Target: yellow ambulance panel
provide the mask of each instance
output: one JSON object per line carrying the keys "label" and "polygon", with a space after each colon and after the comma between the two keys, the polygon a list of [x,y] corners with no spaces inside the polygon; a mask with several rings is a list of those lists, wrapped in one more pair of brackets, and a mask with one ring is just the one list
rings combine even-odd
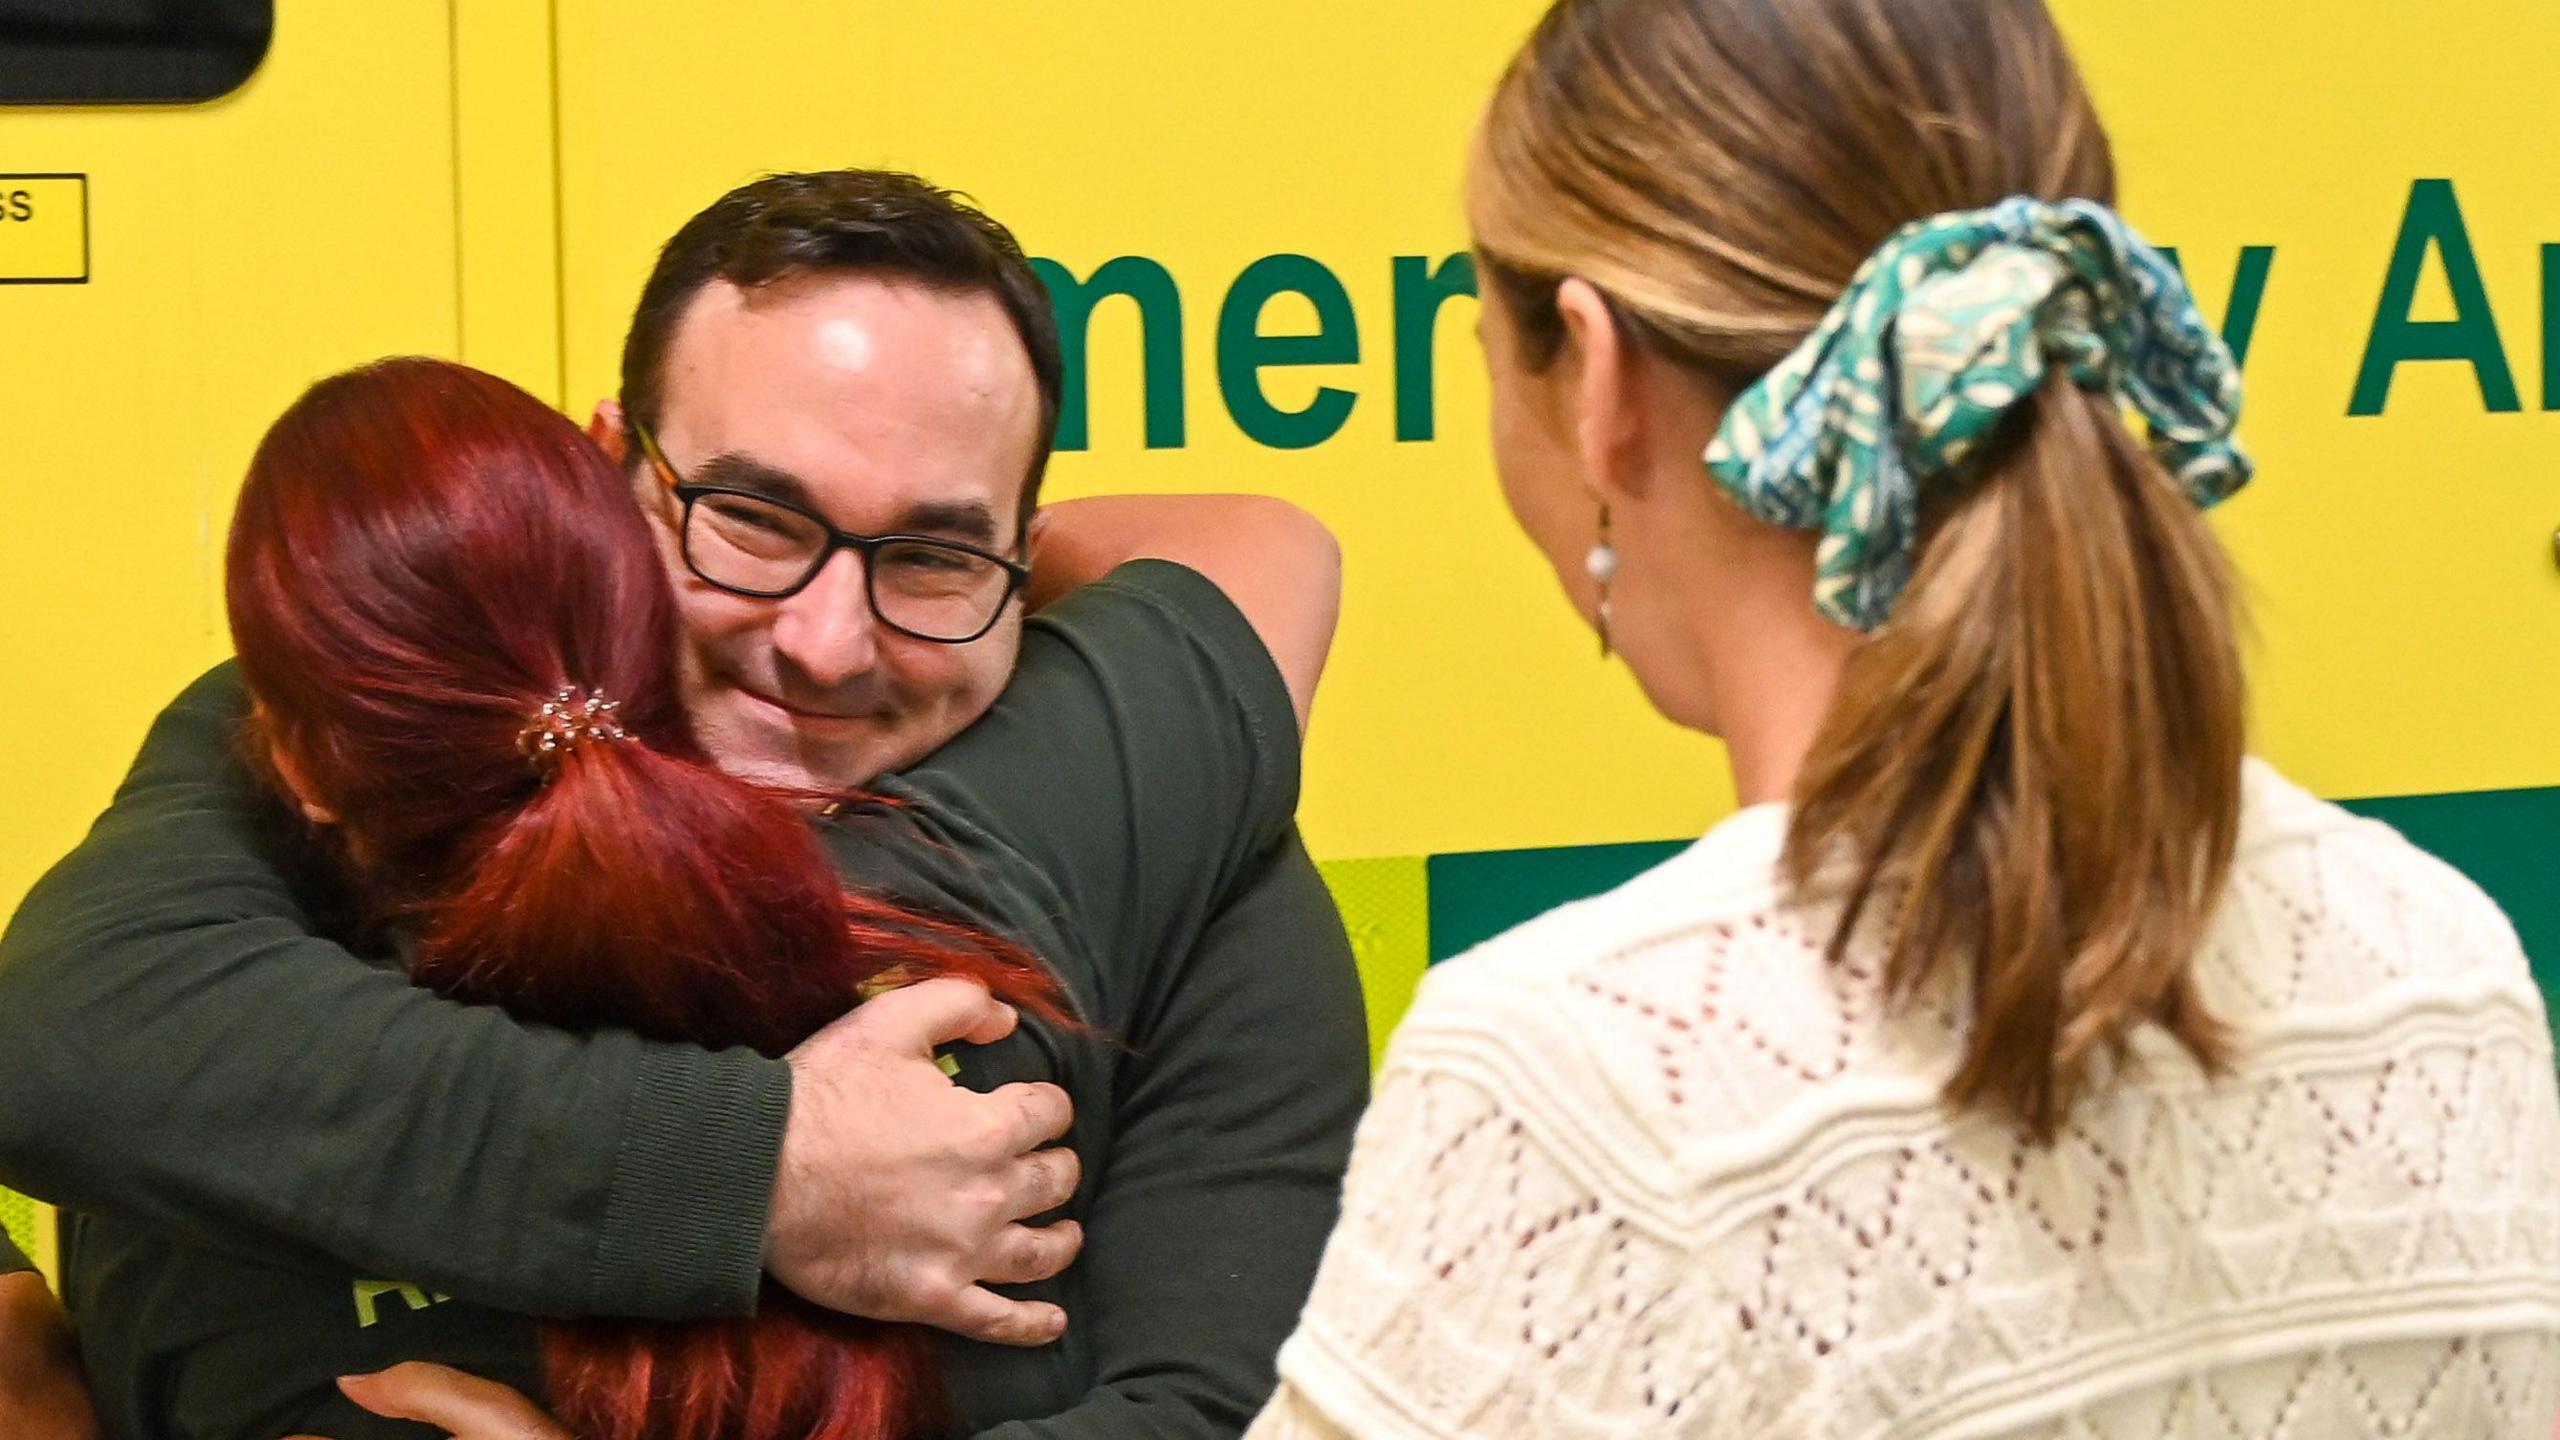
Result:
{"label": "yellow ambulance panel", "polygon": [[[1020,233],[1058,292],[1077,383],[1053,490],[1256,490],[1299,501],[1342,534],[1350,573],[1342,639],[1310,741],[1304,826],[1346,905],[1382,1034],[1425,965],[1546,904],[1612,881],[1731,807],[1716,745],[1661,722],[1568,611],[1494,492],[1458,185],[1468,127],[1542,0],[962,6],[804,0],[281,0],[272,54],[241,91],[206,106],[0,109],[0,436],[9,510],[0,528],[0,666],[18,679],[0,728],[0,780],[16,817],[0,838],[0,902],[12,903],[101,807],[152,712],[225,647],[218,573],[230,501],[256,435],[308,380],[386,352],[460,355],[581,413],[614,390],[622,327],[659,242],[718,192],[764,171],[849,165],[905,167],[968,191]],[[2257,748],[2315,788],[2386,816],[2467,868],[2504,901],[2541,962],[2560,962],[2560,591],[2552,534],[2560,524],[2560,200],[2538,143],[2560,11],[2526,0],[2432,9],[2374,0],[2322,6],[2055,0],[2116,137],[2127,213],[2180,259],[2246,360],[2258,484],[2216,518],[2250,581]]]}

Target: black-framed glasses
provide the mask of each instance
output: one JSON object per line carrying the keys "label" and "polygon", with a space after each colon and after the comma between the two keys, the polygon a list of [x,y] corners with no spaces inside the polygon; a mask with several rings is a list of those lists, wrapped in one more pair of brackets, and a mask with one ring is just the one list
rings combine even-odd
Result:
{"label": "black-framed glasses", "polygon": [[1027,565],[962,542],[920,535],[862,535],[843,531],[801,506],[755,491],[684,481],[645,426],[633,418],[627,422],[647,459],[683,507],[680,550],[689,571],[714,587],[749,598],[784,599],[806,588],[840,550],[853,550],[861,557],[870,609],[882,624],[912,638],[940,644],[967,644],[988,632],[1030,575]]}

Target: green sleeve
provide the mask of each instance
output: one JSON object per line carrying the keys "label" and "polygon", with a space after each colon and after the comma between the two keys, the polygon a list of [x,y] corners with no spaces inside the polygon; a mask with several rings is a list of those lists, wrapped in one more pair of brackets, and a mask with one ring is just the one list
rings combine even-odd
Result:
{"label": "green sleeve", "polygon": [[223,1247],[400,1276],[493,1306],[535,1313],[684,1317],[748,1312],[757,1296],[763,1230],[788,1100],[788,1069],[751,1053],[646,1042],[618,1031],[575,1036],[441,998],[318,937],[289,865],[291,831],[232,750],[247,697],[230,665],[194,684],[156,723],[130,776],[88,838],[33,889],[0,946],[0,1183],[63,1206],[125,1213]]}
{"label": "green sleeve", "polygon": [[1276,1351],[1297,1322],[1335,1218],[1352,1136],[1367,1097],[1368,1054],[1361,992],[1342,920],[1312,862],[1292,835],[1240,882],[1184,961],[1150,978],[1136,1010],[1117,1085],[1121,1127],[1094,1194],[1081,1269],[1085,1303],[1069,1322],[1085,1329],[1096,1360],[1095,1388],[1076,1406],[1054,1417],[994,1427],[976,1440],[1227,1440],[1241,1433],[1274,1389]]}
{"label": "green sleeve", "polygon": [[1100,968],[1093,1020],[1120,1044],[1111,1084],[1113,1137],[1097,1168],[1071,1324],[1093,1357],[1093,1385],[1067,1412],[984,1430],[979,1440],[1222,1440],[1239,1434],[1273,1389],[1275,1355],[1302,1306],[1329,1231],[1368,1077],[1366,1030],[1354,960],[1338,911],[1291,825],[1298,785],[1296,719],[1274,661],[1241,615],[1208,580],[1173,564],[1145,562],[1123,568],[1035,618],[1016,678],[984,722],[904,778],[917,797],[992,830],[1055,885],[1066,922],[1086,940]]}
{"label": "green sleeve", "polygon": [[4,1229],[0,1229],[0,1276],[12,1274],[33,1272],[37,1268],[32,1260],[19,1248],[10,1234]]}
{"label": "green sleeve", "polygon": [[1125,565],[1032,617],[1017,672],[987,715],[936,754],[884,787],[936,813],[981,827],[1053,886],[1065,912],[1109,964],[1144,966],[1173,938],[1197,933],[1210,904],[1253,857],[1267,851],[1291,825],[1298,797],[1299,735],[1285,684],[1266,647],[1231,601],[1206,578],[1175,563],[1148,560]]}

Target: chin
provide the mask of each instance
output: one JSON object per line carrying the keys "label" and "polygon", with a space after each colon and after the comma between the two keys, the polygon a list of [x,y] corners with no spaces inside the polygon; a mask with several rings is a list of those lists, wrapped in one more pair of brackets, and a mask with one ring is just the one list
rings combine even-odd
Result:
{"label": "chin", "polygon": [[792,785],[823,790],[850,790],[868,787],[885,774],[912,762],[913,758],[897,747],[895,735],[885,734],[823,745],[805,745],[790,752],[769,757],[766,762],[776,773],[788,775]]}
{"label": "chin", "polygon": [[796,763],[799,775],[794,783],[809,788],[828,791],[849,791],[869,788],[882,776],[911,762],[892,754],[868,751],[841,758],[804,758]]}
{"label": "chin", "polygon": [[722,771],[740,780],[783,789],[836,789],[817,776],[804,764],[793,758],[763,753],[744,753],[736,747],[719,745],[716,740],[711,743],[711,758]]}
{"label": "chin", "polygon": [[705,709],[696,720],[696,735],[713,762],[723,771],[745,781],[784,788],[829,790],[855,787],[880,771],[864,764],[874,746],[851,740],[821,747],[808,745],[792,734],[767,725],[748,702],[732,696],[726,703]]}

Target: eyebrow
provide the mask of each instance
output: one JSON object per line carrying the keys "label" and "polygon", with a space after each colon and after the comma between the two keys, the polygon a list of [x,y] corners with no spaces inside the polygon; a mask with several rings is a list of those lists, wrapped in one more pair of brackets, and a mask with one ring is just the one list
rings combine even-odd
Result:
{"label": "eyebrow", "polygon": [[[825,511],[816,501],[809,486],[797,475],[736,451],[718,453],[703,463],[687,483],[741,490],[763,495],[827,519]],[[972,500],[922,501],[899,512],[887,533],[914,534],[950,538],[993,550],[999,540],[996,518],[986,502]]]}
{"label": "eyebrow", "polygon": [[996,519],[984,501],[958,501],[925,502],[910,507],[900,514],[898,524],[901,531],[956,539],[994,550],[998,540]]}
{"label": "eyebrow", "polygon": [[818,509],[808,488],[796,475],[737,452],[720,452],[701,464],[693,475],[685,477],[687,483],[749,491],[818,513]]}

